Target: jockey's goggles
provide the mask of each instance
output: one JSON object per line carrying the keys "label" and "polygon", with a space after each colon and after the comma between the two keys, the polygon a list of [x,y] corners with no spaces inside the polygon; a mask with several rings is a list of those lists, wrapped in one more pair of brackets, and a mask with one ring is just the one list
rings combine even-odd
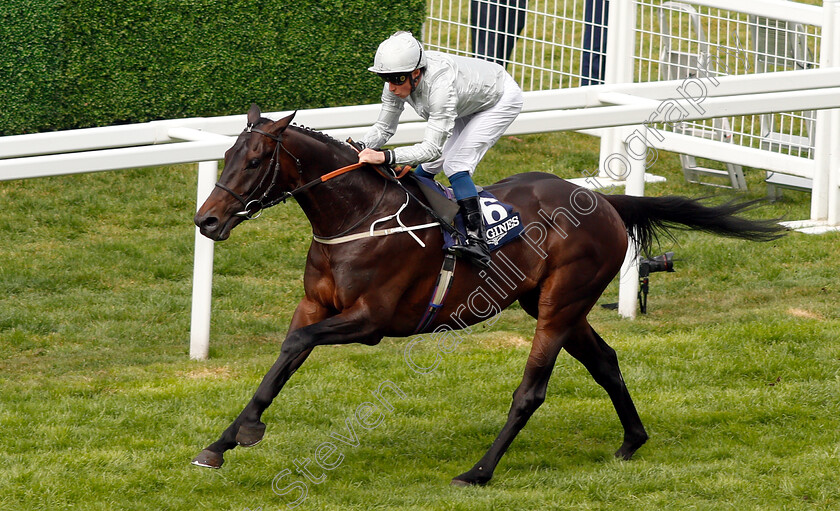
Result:
{"label": "jockey's goggles", "polygon": [[377,75],[384,80],[382,81],[398,86],[404,84],[410,77],[410,73],[380,73]]}

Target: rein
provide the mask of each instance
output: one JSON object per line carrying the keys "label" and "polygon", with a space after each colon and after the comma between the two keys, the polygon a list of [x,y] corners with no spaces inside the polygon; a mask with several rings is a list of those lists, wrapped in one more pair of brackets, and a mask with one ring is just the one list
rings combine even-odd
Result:
{"label": "rein", "polygon": [[[379,165],[371,165],[385,180],[382,193],[371,209],[354,224],[340,233],[329,236],[313,236],[316,241],[326,244],[337,244],[369,236],[379,236],[393,234],[397,232],[409,232],[421,246],[425,245],[414,235],[413,230],[429,228],[438,225],[452,232],[454,228],[407,190],[399,180],[409,173],[410,169],[407,165],[398,173],[392,169]],[[302,166],[300,160],[291,153],[283,144],[282,136],[274,135],[258,128],[249,123],[244,131],[248,133],[254,132],[267,137],[276,142],[268,168],[268,172],[264,175],[259,184],[246,199],[227,186],[217,182],[215,186],[225,191],[242,204],[244,210],[234,213],[234,215],[249,220],[258,218],[263,210],[281,203],[310,188],[362,167],[367,164],[357,162],[332,171],[289,191],[270,201],[268,195],[276,184],[280,169],[278,156],[281,149],[294,160],[299,173],[302,174]],[[372,225],[369,233],[346,236],[370,217],[381,203],[385,195],[389,181],[395,182],[405,193],[427,211],[437,222],[420,226],[408,227],[401,224],[399,228],[374,231]],[[259,199],[254,198],[270,175],[272,180]],[[352,139],[347,139],[350,145],[357,153],[361,150]]]}
{"label": "rein", "polygon": [[[263,177],[259,184],[246,199],[228,187],[218,182],[214,185],[227,192],[241,203],[244,209],[233,215],[243,217],[247,220],[255,219],[259,217],[262,210],[275,206],[316,185],[362,167],[364,163],[356,163],[334,170],[291,191],[285,192],[279,197],[268,201],[268,194],[276,184],[280,169],[278,157],[281,149],[294,160],[299,173],[302,174],[301,161],[283,146],[282,136],[277,136],[248,124],[244,132],[254,132],[270,138],[277,143],[269,163],[268,171]],[[263,186],[269,175],[271,176],[271,182],[259,199],[253,198]],[[253,210],[252,206],[257,206]]]}

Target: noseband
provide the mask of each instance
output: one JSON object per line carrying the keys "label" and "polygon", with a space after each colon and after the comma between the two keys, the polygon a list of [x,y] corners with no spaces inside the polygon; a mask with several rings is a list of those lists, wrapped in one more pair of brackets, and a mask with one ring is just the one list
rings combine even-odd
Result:
{"label": "noseband", "polygon": [[[268,172],[264,175],[259,184],[246,199],[228,187],[218,182],[214,185],[227,192],[241,203],[244,209],[234,214],[234,216],[242,217],[246,220],[258,218],[262,210],[273,206],[293,196],[300,188],[290,192],[286,192],[278,198],[273,200],[268,199],[269,192],[275,187],[280,170],[278,155],[281,148],[289,156],[294,160],[299,174],[302,173],[301,163],[294,155],[287,150],[283,144],[282,136],[272,134],[260,129],[256,128],[249,122],[244,131],[248,133],[256,132],[275,141],[276,145],[269,163]],[[270,174],[272,180],[259,199],[255,197],[263,187]]]}

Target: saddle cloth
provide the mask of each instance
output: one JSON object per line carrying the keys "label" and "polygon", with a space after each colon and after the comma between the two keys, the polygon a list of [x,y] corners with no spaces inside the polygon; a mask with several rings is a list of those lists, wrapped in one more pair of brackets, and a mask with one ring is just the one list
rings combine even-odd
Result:
{"label": "saddle cloth", "polygon": [[[493,251],[503,246],[518,237],[524,229],[519,213],[514,211],[513,207],[500,201],[488,191],[479,188],[479,201],[486,230],[486,239],[489,250]],[[423,184],[450,200],[455,200],[454,194],[451,188],[445,187],[435,181],[426,178],[414,176]],[[443,250],[447,250],[458,243],[448,231],[442,229],[444,240]],[[455,216],[454,224],[459,233],[465,233],[464,222],[460,212]]]}

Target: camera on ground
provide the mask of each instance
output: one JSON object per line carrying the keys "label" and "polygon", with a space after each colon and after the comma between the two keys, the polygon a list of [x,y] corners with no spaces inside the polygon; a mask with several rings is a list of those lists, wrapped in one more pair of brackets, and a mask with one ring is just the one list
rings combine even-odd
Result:
{"label": "camera on ground", "polygon": [[639,257],[638,267],[640,283],[638,297],[640,307],[640,311],[643,315],[647,313],[647,299],[649,291],[649,274],[657,272],[674,272],[674,252],[666,252],[664,254],[651,258]]}
{"label": "camera on ground", "polygon": [[673,263],[674,253],[672,252],[666,252],[665,254],[648,259],[649,258],[640,257],[639,262],[639,277],[647,277],[650,273],[661,272],[675,272]]}

